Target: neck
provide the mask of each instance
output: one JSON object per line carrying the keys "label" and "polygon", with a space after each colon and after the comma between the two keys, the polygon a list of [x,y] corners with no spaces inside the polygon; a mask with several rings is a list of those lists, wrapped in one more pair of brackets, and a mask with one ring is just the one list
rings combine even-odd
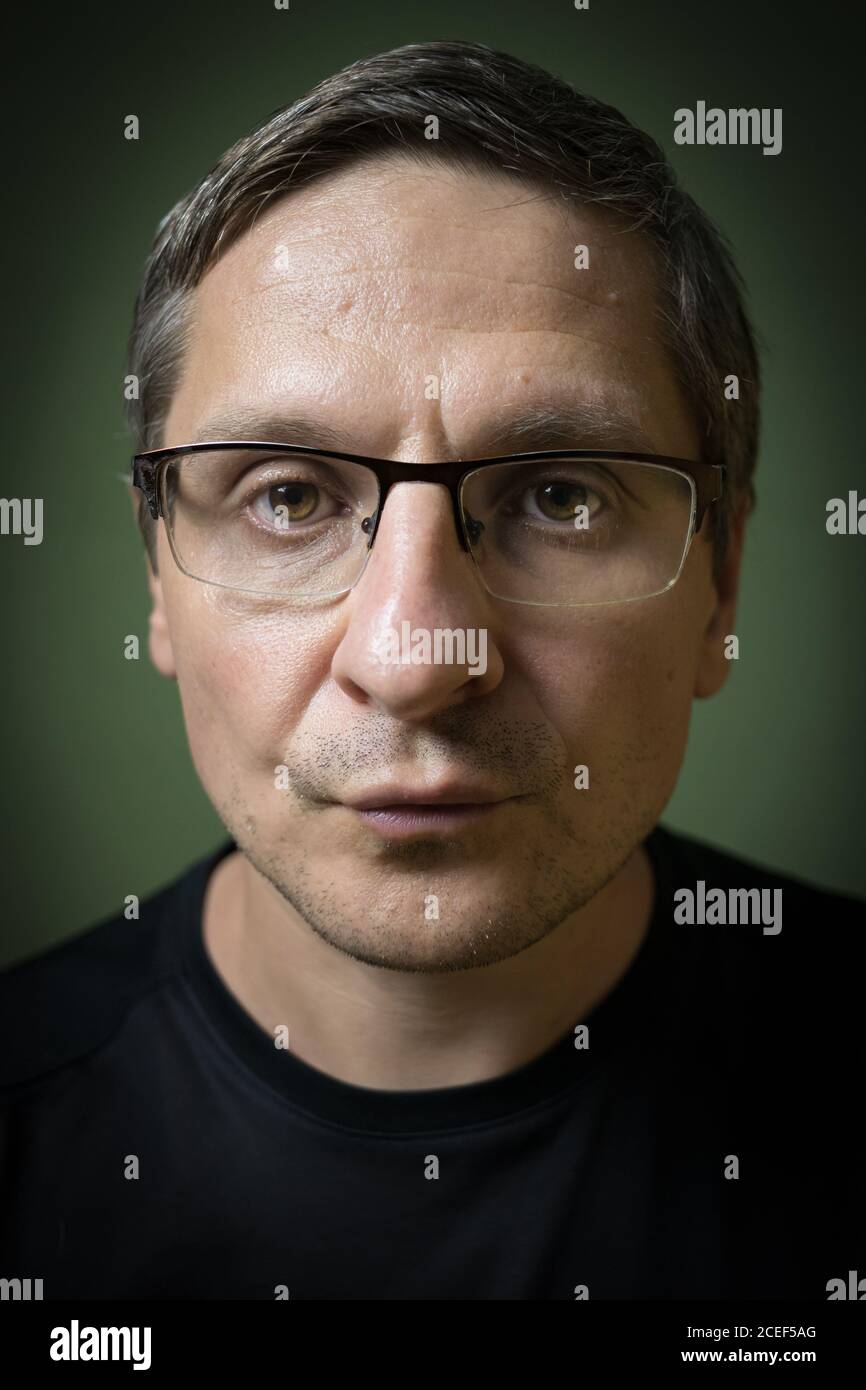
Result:
{"label": "neck", "polygon": [[655,880],[646,850],[640,845],[611,881],[587,904],[534,945],[497,965],[450,973],[404,972],[377,968],[357,961],[322,940],[239,851],[226,857],[211,876],[204,900],[203,929],[206,949],[224,984],[270,1037],[278,1027],[288,1027],[290,1050],[302,1060],[333,1077],[355,1085],[386,1090],[423,1090],[476,1083],[506,1074],[534,1059],[588,1016],[626,973],[646,936],[652,913]]}

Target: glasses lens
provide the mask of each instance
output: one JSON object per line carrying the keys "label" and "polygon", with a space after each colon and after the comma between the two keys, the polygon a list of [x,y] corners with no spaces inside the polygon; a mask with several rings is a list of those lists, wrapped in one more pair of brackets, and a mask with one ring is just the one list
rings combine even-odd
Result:
{"label": "glasses lens", "polygon": [[320,597],[345,592],[356,582],[366,562],[368,538],[362,525],[375,511],[378,498],[377,478],[366,468],[350,462],[261,450],[201,450],[174,459],[163,472],[162,504],[174,556],[185,573],[199,580],[249,592],[275,596]]}
{"label": "glasses lens", "polygon": [[493,595],[518,602],[571,606],[645,598],[665,590],[679,574],[690,532],[695,492],[691,478],[670,468],[616,459],[562,459],[481,467],[464,479],[460,497],[472,543],[471,550],[485,584]]}

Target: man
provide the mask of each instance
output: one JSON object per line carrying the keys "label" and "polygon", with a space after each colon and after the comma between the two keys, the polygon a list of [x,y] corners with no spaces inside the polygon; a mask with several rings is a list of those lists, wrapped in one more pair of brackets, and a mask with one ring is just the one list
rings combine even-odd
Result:
{"label": "man", "polygon": [[758,362],[736,272],[712,225],[675,182],[658,147],[619,114],[521,62],[467,43],[418,44],[354,64],[239,142],[160,226],[136,306],[130,353],[136,503],[148,550],[153,664],[179,686],[193,762],[231,838],[158,896],[4,975],[5,1192],[2,1273],[43,1277],[45,1297],[379,1299],[827,1298],[830,1282],[866,1259],[854,1182],[860,1149],[848,1089],[855,1074],[854,986],[860,906],[662,829],[658,822],[680,773],[692,701],[716,694],[726,680],[758,434]]}

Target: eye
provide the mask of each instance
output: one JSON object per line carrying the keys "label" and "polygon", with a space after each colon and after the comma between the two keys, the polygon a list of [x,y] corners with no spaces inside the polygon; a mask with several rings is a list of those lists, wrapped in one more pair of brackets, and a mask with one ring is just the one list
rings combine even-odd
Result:
{"label": "eye", "polygon": [[547,520],[562,522],[573,522],[579,508],[586,507],[590,517],[594,516],[604,504],[599,494],[582,482],[567,480],[551,480],[531,488],[524,495],[525,510],[531,515],[539,515]]}
{"label": "eye", "polygon": [[254,501],[253,509],[258,518],[271,524],[278,530],[285,530],[296,524],[311,520],[320,521],[333,514],[333,499],[315,484],[296,480],[287,480],[267,487]]}

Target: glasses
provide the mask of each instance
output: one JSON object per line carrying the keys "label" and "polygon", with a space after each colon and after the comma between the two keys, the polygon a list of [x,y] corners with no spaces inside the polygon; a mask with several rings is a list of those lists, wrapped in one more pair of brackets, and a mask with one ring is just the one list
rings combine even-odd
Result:
{"label": "glasses", "polygon": [[390,461],[283,443],[233,441],[200,443],[145,452],[133,458],[133,485],[141,489],[153,518],[163,517],[172,554],[182,572],[201,582],[251,594],[289,599],[338,597],[354,588],[368,564],[389,490],[402,482],[440,484],[449,491],[459,545],[469,556],[484,587],[493,597],[526,605],[576,607],[632,601],[660,594],[674,585],[709,506],[723,495],[725,465],[641,453],[571,449],[518,454],[484,460],[421,464]]}

